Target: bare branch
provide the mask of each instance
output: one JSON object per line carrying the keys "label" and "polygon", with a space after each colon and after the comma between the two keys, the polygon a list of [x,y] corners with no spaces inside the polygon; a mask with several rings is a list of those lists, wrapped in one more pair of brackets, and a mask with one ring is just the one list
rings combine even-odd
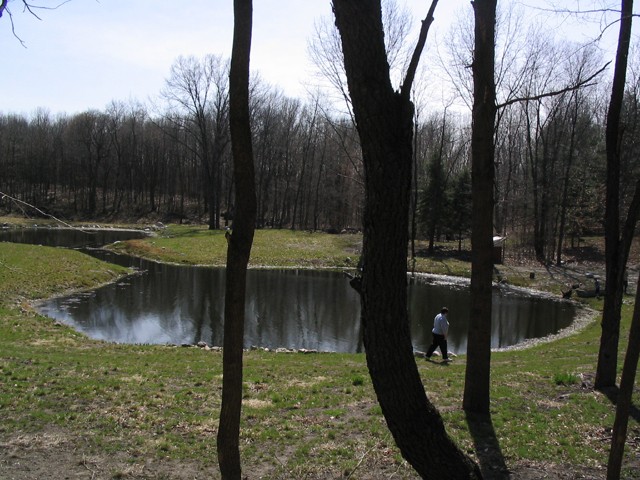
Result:
{"label": "bare branch", "polygon": [[12,33],[14,37],[18,40],[23,47],[26,48],[26,45],[24,41],[17,35],[15,28],[15,24],[13,20],[13,17],[11,13],[8,9],[4,10],[8,13],[10,20]]}
{"label": "bare branch", "polygon": [[[25,9],[22,10],[27,11],[33,15],[33,16],[39,20],[43,20],[33,11],[34,8],[38,8],[37,6],[33,6],[23,0],[24,8]],[[41,8],[46,8],[44,7],[38,7]]]}
{"label": "bare branch", "polygon": [[534,5],[528,4],[524,4],[529,8],[537,10],[541,12],[555,14],[560,14],[577,15],[599,13],[620,13],[620,9],[605,8],[597,9],[575,10],[567,8],[551,8],[539,7]]}
{"label": "bare branch", "polygon": [[611,62],[607,62],[604,66],[586,79],[580,81],[575,84],[562,89],[543,93],[536,95],[525,97],[517,97],[497,105],[496,108],[500,109],[513,104],[526,101],[534,101],[563,94],[569,92],[577,90],[584,87],[592,85],[590,82],[607,69]]}
{"label": "bare branch", "polygon": [[434,19],[433,15],[438,2],[438,0],[432,0],[432,2],[426,17],[422,22],[421,28],[417,44],[412,56],[403,84],[401,86],[400,92],[402,97],[409,98],[412,86],[421,55],[425,45],[429,29]]}
{"label": "bare branch", "polygon": [[[55,10],[59,8],[63,5],[70,2],[72,0],[65,0],[54,6],[47,6],[35,5],[31,3],[26,0],[22,0],[23,8],[24,11],[27,11],[40,20],[42,20],[38,16],[34,11],[35,9],[46,10]],[[8,0],[0,0],[0,16],[1,18],[4,11],[8,11],[11,17],[10,12],[8,8]]]}
{"label": "bare branch", "polygon": [[41,210],[35,206],[2,192],[0,192],[0,199],[5,199],[5,198],[14,203],[22,210],[26,217],[28,216],[26,212],[22,207],[23,206],[33,209],[40,214],[46,217],[48,217],[65,226],[69,228],[76,228],[71,225],[57,218],[56,217]]}
{"label": "bare branch", "polygon": [[[600,15],[601,17],[600,24],[601,22],[600,33],[593,41],[596,42],[600,40],[608,29],[621,22],[620,16],[621,12],[620,8],[612,8],[608,7],[583,9],[579,8],[575,9],[557,6],[549,7],[541,7],[536,5],[525,3],[526,7],[530,9],[549,14],[566,16],[566,18],[571,17],[579,18],[589,16]],[[615,20],[609,22],[605,21],[608,14],[615,14],[616,18]],[[640,14],[635,14],[631,13],[630,17],[640,17]]]}
{"label": "bare branch", "polygon": [[[39,20],[43,20],[35,13],[35,9],[46,10],[56,10],[65,4],[70,2],[72,0],[65,0],[54,6],[43,6],[31,4],[26,0],[22,0],[23,7],[23,11],[29,12],[34,17]],[[19,41],[22,46],[26,48],[26,44],[18,35],[16,31],[13,16],[11,11],[8,7],[8,0],[0,0],[0,19],[5,11],[8,15],[10,20],[12,33],[15,38]]]}
{"label": "bare branch", "polygon": [[59,8],[65,4],[70,2],[72,0],[65,0],[61,2],[54,6],[48,6],[34,5],[30,3],[25,0],[21,0],[24,6],[24,10],[27,11],[40,20],[42,20],[38,16],[34,11],[35,9],[42,10],[55,10]]}

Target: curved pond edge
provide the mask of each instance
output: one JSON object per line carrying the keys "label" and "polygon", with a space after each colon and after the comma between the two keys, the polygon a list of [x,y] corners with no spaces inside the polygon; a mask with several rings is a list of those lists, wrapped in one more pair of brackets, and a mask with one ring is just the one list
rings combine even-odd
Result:
{"label": "curved pond edge", "polygon": [[[580,302],[570,299],[563,299],[548,292],[501,283],[494,282],[493,287],[503,291],[507,291],[524,296],[533,296],[548,300],[571,303],[576,309],[576,314],[570,325],[553,334],[538,338],[528,339],[511,346],[491,349],[493,352],[521,350],[567,337],[580,331],[592,323],[600,313]],[[157,235],[157,231],[163,229],[163,225],[146,226],[142,228],[113,226],[103,226],[95,224],[84,224],[80,226],[55,227],[40,225],[16,226],[12,225],[8,228],[26,229],[31,228],[60,229],[70,229],[88,232],[93,231],[129,231],[151,236]],[[470,278],[447,275],[413,272],[407,272],[408,281],[419,281],[429,283],[462,287],[469,286]],[[252,269],[297,270],[328,270],[340,272],[353,271],[353,267],[281,266],[270,266],[260,265],[248,267]],[[154,263],[185,266],[180,263],[169,262],[133,255]],[[113,283],[125,277],[144,273],[134,270],[113,279],[105,284]],[[49,299],[74,293],[67,290],[50,296]],[[89,291],[103,286],[103,284],[86,288],[76,289],[74,291]],[[224,268],[224,266],[210,265],[196,265],[192,264],[188,266],[200,267]],[[90,249],[113,251],[107,244],[101,247],[94,247]],[[29,302],[33,307],[47,299],[38,299]],[[6,229],[8,225],[2,225],[2,229]],[[304,353],[316,353],[314,351]]]}
{"label": "curved pond edge", "polygon": [[[526,296],[533,296],[547,300],[570,303],[575,306],[577,313],[570,325],[553,334],[548,335],[544,337],[527,339],[514,345],[498,348],[492,348],[491,352],[499,352],[523,350],[571,336],[581,331],[594,322],[601,313],[598,311],[576,300],[561,298],[551,293],[539,290],[528,288],[515,286],[504,283],[498,283],[494,282],[492,287],[503,291],[507,291]],[[435,274],[415,273],[411,275],[431,283],[447,285],[466,286],[470,285],[470,279],[463,277],[459,277]]]}
{"label": "curved pond edge", "polygon": [[[576,309],[576,314],[571,324],[555,333],[544,337],[527,339],[514,345],[498,348],[492,348],[491,352],[502,352],[523,350],[571,336],[581,331],[595,321],[601,313],[576,300],[561,298],[554,294],[544,291],[501,283],[493,282],[493,288],[523,296],[533,296],[547,300],[572,304]],[[421,273],[408,273],[409,281],[423,281],[427,283],[464,287],[470,285],[470,278],[437,274]],[[252,347],[243,349],[247,351],[257,350],[274,353],[283,353],[324,354],[337,352],[302,349]],[[260,266],[253,269],[296,270],[317,270],[350,271],[353,269],[297,267],[278,267]],[[185,347],[189,346],[198,347],[213,351],[221,351],[221,347],[212,347],[203,342],[199,344],[187,345],[168,345]],[[419,356],[422,352],[414,351],[414,355]]]}

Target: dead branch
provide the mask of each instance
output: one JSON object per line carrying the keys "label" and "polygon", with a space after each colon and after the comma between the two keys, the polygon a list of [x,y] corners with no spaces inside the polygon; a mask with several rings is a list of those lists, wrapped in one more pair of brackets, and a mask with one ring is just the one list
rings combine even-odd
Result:
{"label": "dead branch", "polygon": [[28,216],[26,212],[22,207],[23,206],[33,209],[42,215],[50,218],[69,228],[76,228],[71,225],[59,219],[54,216],[43,211],[33,205],[11,196],[0,191],[0,201],[6,198],[15,203],[26,216]]}
{"label": "dead branch", "polygon": [[603,67],[584,80],[580,81],[575,84],[556,91],[545,92],[538,95],[523,97],[517,97],[509,100],[496,106],[498,110],[516,103],[528,101],[536,101],[541,99],[555,96],[574,91],[587,86],[594,85],[590,82],[593,80],[609,67],[611,62],[607,62]]}
{"label": "dead branch", "polygon": [[[23,9],[27,11],[40,20],[42,19],[33,11],[37,9],[40,10],[55,10],[59,8],[65,4],[70,2],[72,0],[64,0],[56,5],[52,6],[48,6],[34,5],[25,0],[21,0],[24,6]],[[8,0],[5,0],[5,4],[6,4]]]}
{"label": "dead branch", "polygon": [[422,22],[421,28],[417,44],[414,50],[403,84],[401,85],[400,92],[401,96],[408,99],[410,95],[411,90],[421,55],[425,45],[429,29],[434,20],[434,16],[433,15],[438,2],[438,0],[432,0],[432,2],[426,17]]}
{"label": "dead branch", "polygon": [[[371,452],[374,448],[378,448],[380,446],[376,444],[377,445],[374,445],[365,452],[364,453],[357,464],[351,471],[347,477],[346,480],[350,480],[356,471],[361,465],[365,459]],[[384,441],[386,442],[389,438],[389,434],[388,433],[385,437]]]}
{"label": "dead branch", "polygon": [[[42,20],[35,12],[36,9],[43,10],[56,10],[65,4],[70,2],[72,0],[65,0],[54,6],[47,6],[33,5],[26,0],[22,0],[23,10],[29,13],[37,19]],[[15,28],[15,24],[11,10],[8,7],[8,0],[0,0],[0,19],[5,11],[8,14],[13,36],[19,41],[22,46],[26,48],[26,44],[18,35]]]}

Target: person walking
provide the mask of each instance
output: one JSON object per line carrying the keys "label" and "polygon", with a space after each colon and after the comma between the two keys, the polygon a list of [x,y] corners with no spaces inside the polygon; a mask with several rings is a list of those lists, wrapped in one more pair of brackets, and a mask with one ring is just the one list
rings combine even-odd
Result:
{"label": "person walking", "polygon": [[438,315],[436,315],[434,319],[434,326],[432,330],[433,341],[426,354],[426,358],[430,359],[434,352],[439,347],[444,361],[449,361],[448,352],[447,339],[449,324],[447,317],[448,311],[448,307],[443,307]]}

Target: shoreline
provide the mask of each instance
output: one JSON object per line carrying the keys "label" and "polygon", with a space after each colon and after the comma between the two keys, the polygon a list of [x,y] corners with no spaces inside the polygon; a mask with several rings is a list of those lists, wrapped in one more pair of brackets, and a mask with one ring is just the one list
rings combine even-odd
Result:
{"label": "shoreline", "polygon": [[[493,288],[508,290],[520,294],[534,296],[548,300],[572,303],[576,308],[577,313],[570,325],[553,334],[547,335],[543,337],[527,339],[513,345],[505,347],[492,348],[490,352],[496,352],[515,351],[527,349],[539,345],[552,342],[572,335],[581,331],[595,321],[600,312],[576,300],[560,298],[552,293],[531,288],[514,286],[502,283],[493,282]],[[470,285],[470,279],[463,277],[459,277],[443,275],[422,273],[414,273],[415,277],[421,277],[428,280],[432,283],[443,285]]]}
{"label": "shoreline", "polygon": [[[492,352],[519,350],[525,349],[569,336],[582,330],[595,321],[600,312],[574,299],[565,299],[548,291],[525,287],[521,287],[504,283],[493,282],[493,288],[513,292],[519,295],[530,296],[556,301],[569,302],[576,307],[576,314],[571,324],[557,332],[543,337],[524,340],[516,344],[505,347],[491,348]],[[158,223],[141,226],[116,226],[85,222],[80,225],[72,225],[55,223],[52,225],[45,221],[45,225],[36,223],[26,224],[14,223],[2,225],[2,229],[29,229],[36,228],[77,230],[82,231],[126,231],[139,232],[151,236],[167,227],[163,224]],[[466,286],[470,285],[470,279],[466,277],[420,272],[407,271],[408,282],[423,282],[441,285]],[[355,267],[339,266],[308,266],[302,265],[288,266],[248,265],[250,270],[322,270],[346,273],[353,271]],[[176,265],[185,266],[185,264],[146,257],[145,255],[125,254],[159,264]],[[225,268],[225,265],[205,264],[190,264],[195,267]],[[126,276],[142,274],[134,271],[114,279],[106,284],[115,282]],[[37,311],[37,305],[48,299],[40,299],[28,303]],[[73,292],[63,291],[50,297],[51,298],[72,294]],[[80,291],[90,290],[103,286],[103,284],[95,287],[81,289]],[[105,246],[97,248],[113,251]]]}

